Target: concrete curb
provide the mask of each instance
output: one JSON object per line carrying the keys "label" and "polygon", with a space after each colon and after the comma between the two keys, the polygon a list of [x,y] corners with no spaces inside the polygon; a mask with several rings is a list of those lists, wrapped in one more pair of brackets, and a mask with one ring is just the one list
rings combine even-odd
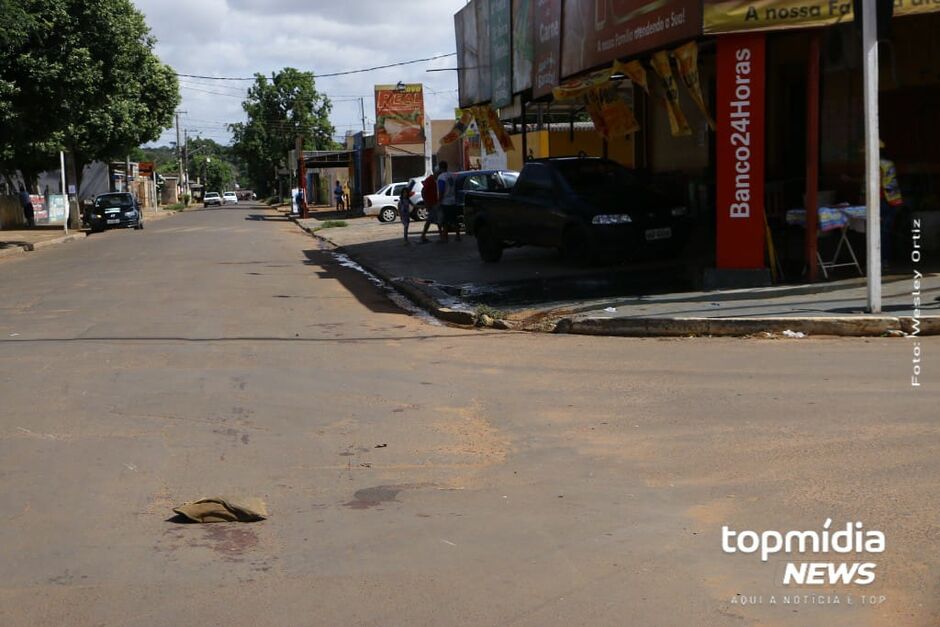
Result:
{"label": "concrete curb", "polygon": [[[637,337],[730,336],[743,336],[766,332],[771,333],[781,333],[786,330],[803,333],[810,336],[878,337],[898,332],[908,333],[913,330],[912,319],[886,316],[844,316],[840,317],[784,317],[738,318],[589,318],[578,319],[564,318],[556,323],[554,332],[559,333]],[[919,335],[931,335],[940,334],[940,317],[922,318]]]}
{"label": "concrete curb", "polygon": [[41,240],[34,243],[25,243],[16,245],[6,249],[0,250],[0,258],[18,256],[23,253],[42,249],[48,247],[84,238],[86,234],[83,232],[79,232],[68,235],[45,240]]}
{"label": "concrete curb", "polygon": [[[875,316],[840,316],[834,317],[687,318],[653,318],[563,317],[554,321],[545,318],[536,324],[523,324],[521,328],[528,331],[591,335],[633,337],[744,336],[762,333],[781,333],[786,330],[803,333],[809,336],[877,337],[913,333],[913,319],[909,317]],[[385,282],[440,320],[454,324],[471,326],[479,323],[475,312],[451,307],[458,301],[429,281],[407,277],[392,277],[353,254],[321,233],[303,225],[292,215],[288,219],[313,237],[330,245]],[[940,316],[920,318],[919,335],[940,335]],[[497,322],[496,328],[520,328],[519,323]]]}

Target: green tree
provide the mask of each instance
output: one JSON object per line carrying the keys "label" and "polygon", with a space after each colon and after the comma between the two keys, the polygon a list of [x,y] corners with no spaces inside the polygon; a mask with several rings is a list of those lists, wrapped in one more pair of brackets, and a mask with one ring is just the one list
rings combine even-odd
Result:
{"label": "green tree", "polygon": [[0,116],[7,116],[0,128],[0,170],[10,172],[19,169],[30,182],[41,171],[55,166],[60,148],[74,155],[76,174],[80,179],[83,165],[95,159],[108,160],[122,158],[131,148],[155,139],[172,123],[172,117],[180,99],[177,79],[172,68],[163,64],[152,51],[155,43],[143,16],[129,0],[0,0],[0,9],[15,8],[17,30],[0,42]]}
{"label": "green tree", "polygon": [[190,167],[191,177],[199,176],[204,182],[206,191],[216,191],[220,193],[233,190],[235,181],[235,173],[232,165],[219,156],[203,155],[197,155],[190,160]]}
{"label": "green tree", "polygon": [[260,194],[269,193],[276,185],[278,167],[286,162],[288,152],[295,148],[296,137],[303,136],[305,150],[323,150],[335,148],[333,140],[334,128],[328,119],[333,106],[327,97],[316,90],[314,74],[291,68],[284,68],[269,79],[261,74],[255,74],[255,81],[242,105],[247,115],[247,122],[229,125],[234,137],[233,147],[236,155],[243,160],[248,175]]}

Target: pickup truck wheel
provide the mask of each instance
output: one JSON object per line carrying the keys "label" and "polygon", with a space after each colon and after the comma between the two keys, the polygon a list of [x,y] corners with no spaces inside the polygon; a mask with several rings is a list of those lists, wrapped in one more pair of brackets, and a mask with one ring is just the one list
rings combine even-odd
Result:
{"label": "pickup truck wheel", "polygon": [[563,236],[562,253],[565,258],[577,264],[587,264],[590,260],[590,253],[587,235],[582,228],[575,226],[571,226],[565,230]]}
{"label": "pickup truck wheel", "polygon": [[485,262],[498,262],[501,258],[503,251],[503,246],[501,242],[497,240],[491,228],[485,225],[481,225],[476,228],[475,234],[477,241],[477,246],[481,259]]}
{"label": "pickup truck wheel", "polygon": [[394,208],[390,207],[385,207],[380,210],[378,217],[379,221],[385,223],[391,222],[395,220],[397,216],[397,213]]}

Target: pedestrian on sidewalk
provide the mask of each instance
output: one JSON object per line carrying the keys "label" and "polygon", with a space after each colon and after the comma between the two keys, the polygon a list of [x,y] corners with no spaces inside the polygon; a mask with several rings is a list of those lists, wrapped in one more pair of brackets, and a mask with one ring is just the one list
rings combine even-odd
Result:
{"label": "pedestrian on sidewalk", "polygon": [[399,216],[403,226],[404,241],[404,245],[408,246],[410,243],[408,238],[410,222],[411,218],[410,213],[411,206],[409,186],[404,186],[401,191],[398,202],[398,208]]}
{"label": "pedestrian on sidewalk", "polygon": [[20,187],[20,200],[24,215],[27,227],[35,227],[34,210],[30,196],[22,184]]}
{"label": "pedestrian on sidewalk", "polygon": [[344,181],[343,188],[343,195],[344,205],[347,210],[351,207],[351,192],[348,179]]}
{"label": "pedestrian on sidewalk", "polygon": [[441,223],[436,172],[433,172],[422,181],[422,198],[428,210],[428,214],[423,229],[420,244],[429,243],[427,236],[428,231],[433,223],[437,226],[439,239],[443,233]]}
{"label": "pedestrian on sidewalk", "polygon": [[335,184],[333,192],[337,211],[343,211],[345,208],[344,198],[344,194],[342,186],[338,178],[335,182]]}
{"label": "pedestrian on sidewalk", "polygon": [[438,195],[440,203],[441,237],[441,242],[447,243],[449,231],[453,228],[456,233],[455,240],[460,241],[460,236],[458,216],[459,209],[456,198],[456,176],[448,171],[448,164],[445,160],[439,163],[440,172],[437,178],[438,184]]}

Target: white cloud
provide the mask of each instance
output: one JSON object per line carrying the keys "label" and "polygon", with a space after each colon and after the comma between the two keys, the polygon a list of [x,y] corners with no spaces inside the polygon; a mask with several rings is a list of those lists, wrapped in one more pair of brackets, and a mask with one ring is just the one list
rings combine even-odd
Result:
{"label": "white cloud", "polygon": [[[251,76],[258,71],[266,75],[288,66],[320,74],[370,67],[453,52],[455,48],[453,16],[467,0],[348,0],[344,1],[276,0],[132,0],[145,15],[156,39],[156,53],[179,73],[212,76]],[[386,83],[417,82],[425,84],[425,105],[432,118],[450,118],[457,103],[456,72],[425,72],[429,69],[455,67],[457,58],[451,57],[435,61],[340,77],[318,77],[316,88],[330,96],[334,103],[332,121],[339,133],[362,129],[358,98],[363,96],[368,125],[374,117],[373,85]],[[250,82],[182,79],[182,110],[186,111],[181,126],[220,141],[230,140],[225,124],[244,120],[241,101]],[[156,143],[175,141],[175,131],[169,129]]]}

